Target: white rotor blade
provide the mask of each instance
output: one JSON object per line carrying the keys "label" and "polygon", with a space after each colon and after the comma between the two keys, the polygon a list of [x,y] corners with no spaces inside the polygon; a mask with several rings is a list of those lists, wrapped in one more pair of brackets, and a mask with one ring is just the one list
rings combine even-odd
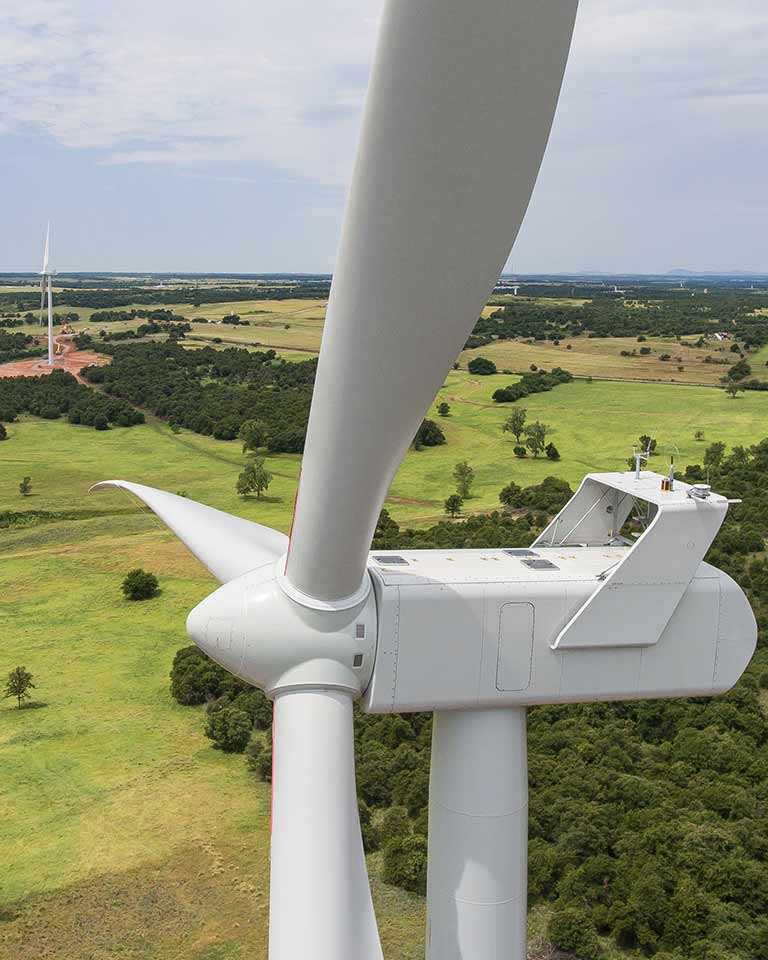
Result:
{"label": "white rotor blade", "polygon": [[395,473],[424,416],[483,308],[506,260],[526,210],[549,135],[573,31],[578,0],[388,0],[371,80],[360,143],[325,325],[287,567],[288,578],[301,592],[322,600],[344,599],[359,588],[378,514]]}
{"label": "white rotor blade", "polygon": [[130,492],[144,502],[182,541],[221,584],[226,583],[257,567],[273,561],[285,553],[288,543],[287,537],[278,531],[207,506],[184,497],[139,484],[118,480],[96,483],[91,489],[119,488]]}
{"label": "white rotor blade", "polygon": [[49,265],[50,234],[50,222],[49,220],[47,227],[43,261],[42,269],[41,273],[44,275],[48,273]]}
{"label": "white rotor blade", "polygon": [[343,691],[317,689],[300,689],[277,694],[274,707],[269,960],[381,960],[382,955],[369,887],[357,807],[354,764],[352,697]]}

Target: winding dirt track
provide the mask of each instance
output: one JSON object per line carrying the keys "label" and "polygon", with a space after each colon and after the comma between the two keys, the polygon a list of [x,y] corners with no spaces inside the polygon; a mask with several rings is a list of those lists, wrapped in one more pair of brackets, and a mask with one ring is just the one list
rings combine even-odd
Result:
{"label": "winding dirt track", "polygon": [[34,358],[0,365],[0,377],[40,376],[49,374],[55,369],[62,369],[74,375],[79,382],[85,382],[80,376],[80,370],[89,365],[104,365],[108,363],[110,358],[93,352],[76,350],[71,342],[71,335],[59,335],[54,338],[56,344],[61,344],[62,352],[55,359],[54,365],[50,367],[43,358]]}

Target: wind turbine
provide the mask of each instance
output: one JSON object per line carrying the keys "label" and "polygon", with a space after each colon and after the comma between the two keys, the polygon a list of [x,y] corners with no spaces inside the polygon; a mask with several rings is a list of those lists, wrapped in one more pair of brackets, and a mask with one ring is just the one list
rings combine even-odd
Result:
{"label": "wind turbine", "polygon": [[47,364],[53,365],[54,361],[53,316],[52,291],[52,277],[56,273],[51,268],[49,263],[50,247],[50,221],[48,221],[46,235],[42,268],[40,273],[41,277],[41,323],[43,322],[42,313],[44,307],[47,289],[47,316],[48,338],[48,355]]}
{"label": "wind turbine", "polygon": [[[546,147],[571,40],[578,0],[387,0],[323,336],[290,542],[282,533],[166,492],[117,479],[95,486],[124,488],[142,500],[169,526],[222,584],[187,617],[188,634],[213,659],[275,700],[269,954],[272,960],[380,960],[382,955],[367,876],[356,803],[352,707],[358,698],[371,713],[435,710],[430,794],[427,956],[431,960],[524,960],[526,932],[526,710],[531,704],[714,694],[734,684],[755,649],[756,621],[736,583],[701,561],[727,510],[727,501],[703,487],[661,492],[660,477],[650,473],[592,474],[530,550],[368,552],[379,512],[399,464],[494,286],[522,221]],[[636,504],[645,504],[643,533],[633,544],[620,533]]]}

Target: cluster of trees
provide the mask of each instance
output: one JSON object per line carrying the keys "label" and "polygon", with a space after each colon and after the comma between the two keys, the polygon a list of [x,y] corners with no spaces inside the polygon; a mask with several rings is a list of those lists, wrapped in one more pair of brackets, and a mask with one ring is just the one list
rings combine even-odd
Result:
{"label": "cluster of trees", "polygon": [[474,469],[464,460],[455,465],[453,472],[453,477],[456,484],[456,491],[447,498],[444,504],[445,512],[454,518],[460,514],[465,500],[471,496],[471,490],[475,477]]}
{"label": "cluster of trees", "polygon": [[573,376],[570,372],[559,367],[554,367],[550,373],[543,369],[539,369],[534,366],[531,370],[523,374],[518,382],[495,391],[491,398],[497,403],[512,403],[532,394],[549,391],[562,384],[572,382]]}
{"label": "cluster of trees", "polygon": [[[760,686],[768,688],[768,651],[765,644],[768,603],[768,563],[764,558],[764,541],[768,531],[768,440],[749,449],[708,445],[701,466],[688,468],[686,480],[702,480],[708,470],[718,490],[745,501],[733,509],[708,558],[736,577],[748,591],[761,627],[760,646],[752,667],[733,692],[722,698],[534,708],[529,717],[530,817],[529,901],[551,903],[550,940],[584,960],[601,960],[600,936],[659,960],[768,960],[768,818],[768,721],[760,703]],[[355,734],[358,794],[366,850],[381,849],[383,880],[416,892],[424,892],[431,719],[429,715],[369,716],[356,711]],[[261,693],[249,689],[191,646],[177,653],[172,673],[172,693],[180,703],[207,703],[206,732],[221,749],[245,751],[251,770],[268,781],[271,775],[270,706]],[[536,487],[522,489],[511,482],[499,496],[505,506],[527,510],[521,518],[502,513],[470,518],[460,526],[445,521],[427,530],[403,530],[382,510],[374,541],[374,549],[512,547],[529,545],[548,518],[566,502],[572,491],[563,481],[549,477]]]}
{"label": "cluster of trees", "polygon": [[[166,322],[150,321],[142,324],[134,330],[126,330],[109,333],[105,330],[101,330],[99,336],[102,341],[111,342],[116,342],[141,339],[150,335],[165,333],[170,339],[175,340],[184,339],[186,334],[191,331],[192,327],[188,322]],[[77,338],[80,342],[79,349],[96,345],[90,335],[82,335]]]}
{"label": "cluster of trees", "polygon": [[[59,289],[56,293],[56,300],[61,305],[76,306],[101,310],[114,310],[134,304],[155,305],[188,304],[198,306],[205,304],[258,300],[311,299],[327,299],[331,283],[328,278],[297,278],[279,287],[262,285],[244,286],[169,287],[165,289],[149,288],[139,285],[121,282],[113,286],[99,278],[93,289],[68,283],[69,289]],[[0,293],[0,308],[4,307],[9,311],[36,310],[39,306],[39,292],[31,286],[29,292]]]}
{"label": "cluster of trees", "polygon": [[127,427],[145,422],[144,414],[123,399],[108,397],[78,382],[73,375],[62,370],[54,370],[50,375],[35,377],[0,378],[0,421],[14,422],[19,414],[26,413],[52,420],[66,416],[70,423],[91,426],[98,430],[107,430],[110,424]]}
{"label": "cluster of trees", "polygon": [[[580,295],[591,298],[582,305],[519,298],[505,304],[488,317],[479,319],[467,344],[467,348],[478,348],[498,340],[521,338],[525,340],[558,342],[564,338],[584,335],[591,337],[680,337],[694,334],[709,335],[725,327],[750,350],[768,342],[768,326],[757,310],[768,306],[767,297],[713,290],[706,296],[692,296],[690,290],[637,290],[632,300],[618,299],[589,289]],[[552,297],[552,290],[547,290],[532,295]]]}
{"label": "cluster of trees", "polygon": [[112,364],[102,367],[87,367],[81,373],[89,382],[99,384],[107,394],[146,408],[176,426],[224,440],[237,439],[245,421],[258,420],[265,425],[264,447],[273,452],[302,452],[316,367],[316,360],[295,363],[279,360],[274,351],[254,352],[236,348],[218,350],[208,347],[188,352],[175,342],[105,345],[104,352],[112,354]]}
{"label": "cluster of trees", "polygon": [[551,442],[547,443],[547,438],[551,432],[551,427],[539,421],[527,423],[527,409],[517,407],[502,425],[502,431],[513,436],[516,441],[514,452],[518,458],[525,458],[529,451],[537,459],[543,452],[550,461],[560,461],[560,454],[556,446]]}
{"label": "cluster of trees", "polygon": [[253,459],[249,460],[237,479],[236,486],[236,492],[241,496],[245,497],[255,492],[258,500],[269,487],[274,475],[267,469],[264,457],[259,452],[267,446],[269,426],[265,421],[251,420],[244,423],[241,427],[240,436],[243,446],[243,452],[253,454]]}
{"label": "cluster of trees", "polygon": [[35,345],[34,337],[19,332],[15,333],[9,333],[4,330],[0,329],[0,364],[39,356],[43,354],[45,348]]}

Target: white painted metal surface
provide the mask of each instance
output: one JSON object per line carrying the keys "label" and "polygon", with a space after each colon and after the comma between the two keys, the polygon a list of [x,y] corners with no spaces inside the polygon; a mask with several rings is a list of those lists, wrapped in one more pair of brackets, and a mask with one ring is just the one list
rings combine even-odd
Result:
{"label": "white painted metal surface", "polygon": [[355,593],[361,581],[375,524],[393,475],[496,282],[525,213],[548,138],[563,75],[577,7],[577,0],[388,0],[371,79],[360,144],[325,325],[288,560],[287,576],[303,593],[328,601]]}
{"label": "white painted metal surface", "polygon": [[576,494],[536,542],[536,546],[615,542],[619,531],[635,502],[642,501],[651,508],[648,525],[630,552],[606,574],[601,584],[564,628],[554,643],[557,648],[600,646],[644,646],[657,642],[699,567],[729,510],[726,498],[716,495],[703,499],[691,495],[693,487],[676,480],[674,491],[664,492],[660,475],[646,472],[635,478],[627,474],[596,474],[587,476]]}
{"label": "white painted metal surface", "polygon": [[477,710],[435,713],[433,729],[429,811],[429,854],[426,947],[426,960],[526,960],[527,881],[527,810],[528,796],[525,709]]}
{"label": "white painted metal surface", "polygon": [[300,690],[280,694],[275,698],[273,735],[274,739],[270,903],[269,960],[381,960],[382,955],[370,893],[358,817],[352,727],[352,696],[338,691]]}

